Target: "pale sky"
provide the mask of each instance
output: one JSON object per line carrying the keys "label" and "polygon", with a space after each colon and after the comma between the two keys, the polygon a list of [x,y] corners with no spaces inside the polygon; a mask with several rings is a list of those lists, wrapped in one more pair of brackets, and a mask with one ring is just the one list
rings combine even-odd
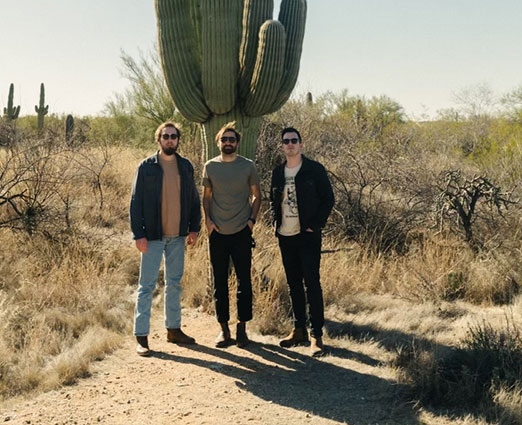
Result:
{"label": "pale sky", "polygon": [[[336,92],[346,88],[351,95],[387,95],[401,104],[409,115],[435,114],[437,110],[453,106],[452,93],[468,86],[487,83],[498,95],[522,85],[522,0],[308,0],[308,15],[301,67],[296,93],[312,92],[316,96],[328,90]],[[10,82],[15,83],[15,103],[22,106],[21,115],[34,114],[34,106],[38,103],[40,82],[44,82],[50,113],[82,115],[94,115],[100,112],[113,93],[122,91],[128,84],[120,75],[120,49],[137,58],[138,49],[149,50],[157,37],[153,0],[0,0],[0,107],[6,106]]]}

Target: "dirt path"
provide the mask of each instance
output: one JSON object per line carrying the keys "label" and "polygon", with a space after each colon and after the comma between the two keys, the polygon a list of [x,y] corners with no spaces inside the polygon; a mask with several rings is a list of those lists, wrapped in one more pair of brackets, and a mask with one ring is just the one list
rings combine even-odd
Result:
{"label": "dirt path", "polygon": [[287,350],[279,348],[276,337],[266,337],[250,333],[251,338],[256,341],[244,350],[234,346],[224,349],[217,349],[212,345],[218,329],[214,317],[192,310],[184,311],[184,330],[197,338],[199,345],[189,347],[166,343],[160,312],[154,312],[150,342],[154,354],[149,359],[136,356],[134,340],[130,337],[125,345],[110,357],[94,366],[92,376],[74,385],[41,395],[31,400],[19,402],[0,412],[0,424],[131,424],[317,424],[347,423],[352,425],[389,424],[405,425],[422,423],[415,412],[407,406],[399,404],[397,394],[399,390],[393,379],[392,372],[381,364],[387,354],[383,351],[380,359],[377,351],[342,339],[326,340],[331,348],[327,356],[317,359],[308,356],[308,347]]}

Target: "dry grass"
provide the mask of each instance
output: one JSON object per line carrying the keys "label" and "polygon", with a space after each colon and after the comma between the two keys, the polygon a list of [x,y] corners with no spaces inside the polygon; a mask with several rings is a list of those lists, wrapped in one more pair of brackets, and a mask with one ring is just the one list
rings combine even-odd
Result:
{"label": "dry grass", "polygon": [[[84,179],[68,187],[70,191],[72,230],[55,241],[39,235],[28,236],[1,228],[0,278],[0,398],[70,383],[79,377],[89,375],[89,363],[112,351],[130,331],[135,287],[139,270],[139,255],[133,245],[128,224],[128,206],[130,187],[136,164],[151,152],[112,147],[107,151],[110,159],[100,175],[103,193],[103,208],[92,180]],[[324,236],[321,276],[327,313],[327,332],[330,338],[348,338],[363,344],[369,356],[373,347],[388,350],[390,363],[397,362],[393,371],[400,379],[414,359],[418,363],[419,379],[429,379],[428,372],[437,366],[435,358],[426,350],[408,351],[411,343],[452,347],[465,338],[469,324],[486,316],[494,328],[501,328],[505,315],[504,303],[512,303],[514,312],[520,310],[522,299],[517,297],[518,282],[522,273],[519,257],[521,246],[516,225],[513,232],[504,234],[503,246],[476,253],[456,235],[425,230],[413,237],[406,252],[381,254],[367,245],[346,240],[341,234]],[[272,229],[261,219],[255,229],[256,247],[253,252],[254,321],[250,326],[261,334],[286,334],[292,326],[290,302],[278,246]],[[204,230],[196,245],[187,249],[183,285],[183,306],[212,312],[213,306],[208,287],[208,247]],[[498,386],[491,395],[501,415],[520,416],[520,392],[518,388]],[[85,151],[99,165],[105,153],[92,148]],[[235,280],[231,277],[231,317],[235,317]],[[481,420],[463,415],[462,424],[483,424]],[[156,305],[162,302],[161,281],[154,300]]]}
{"label": "dry grass", "polygon": [[499,419],[499,423],[504,424],[512,424],[514,425],[522,423],[522,389],[519,383],[511,387],[502,386],[499,388],[492,388],[493,401],[498,408],[497,411]]}
{"label": "dry grass", "polygon": [[[46,232],[29,235],[23,232],[14,232],[8,229],[0,229],[2,248],[0,255],[0,387],[0,399],[38,389],[48,389],[71,382],[88,373],[90,362],[113,350],[121,342],[121,335],[129,330],[132,305],[132,284],[136,280],[138,269],[135,252],[127,235],[127,207],[131,173],[129,163],[134,153],[128,151],[120,152],[114,148],[108,151],[86,147],[75,154],[78,161],[85,159],[81,166],[73,167],[67,172],[76,169],[73,180],[53,181],[58,184],[48,190],[67,197],[69,225],[55,217],[43,217],[39,224]],[[93,170],[97,170],[105,203],[100,209],[100,193],[94,184]],[[62,206],[58,197],[50,199],[48,206],[58,211]],[[103,165],[102,160],[108,153],[111,160]],[[62,157],[56,156],[55,161],[63,161]]]}

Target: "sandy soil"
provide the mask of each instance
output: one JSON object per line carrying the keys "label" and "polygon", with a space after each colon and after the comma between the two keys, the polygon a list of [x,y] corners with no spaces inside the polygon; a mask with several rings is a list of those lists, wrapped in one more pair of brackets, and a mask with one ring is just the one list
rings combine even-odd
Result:
{"label": "sandy soil", "polygon": [[324,339],[329,346],[329,354],[321,358],[310,358],[307,346],[288,350],[280,348],[276,337],[249,333],[254,342],[244,349],[234,346],[223,349],[214,348],[213,342],[219,330],[214,318],[194,310],[185,310],[183,320],[183,329],[198,340],[198,346],[181,346],[167,343],[160,312],[154,312],[150,342],[153,355],[147,359],[136,356],[134,339],[130,335],[124,346],[109,357],[93,366],[92,375],[74,385],[40,395],[29,400],[20,400],[0,410],[0,423],[11,424],[162,424],[325,424],[344,423],[356,425],[383,424],[407,425],[424,423],[410,406],[400,401],[400,388],[393,379],[393,372],[381,364],[389,353],[342,339]]}

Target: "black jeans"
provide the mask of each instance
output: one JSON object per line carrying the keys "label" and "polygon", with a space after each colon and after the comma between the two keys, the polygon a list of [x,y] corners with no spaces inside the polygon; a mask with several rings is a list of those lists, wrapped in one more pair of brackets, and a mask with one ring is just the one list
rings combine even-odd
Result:
{"label": "black jeans", "polygon": [[[294,317],[294,327],[299,328],[305,328],[307,323],[306,302],[308,303],[312,336],[318,337],[322,336],[322,330],[324,323],[324,310],[322,290],[320,280],[321,232],[305,232],[292,236],[278,235],[279,245],[281,251],[282,259],[289,287]],[[306,286],[306,298],[304,288]]]}
{"label": "black jeans", "polygon": [[232,259],[238,283],[237,288],[237,302],[238,320],[244,322],[252,319],[252,299],[251,268],[252,246],[253,242],[252,235],[250,228],[248,226],[239,232],[229,235],[225,235],[221,234],[216,231],[212,232],[209,239],[210,253],[210,260],[213,268],[214,284],[214,296],[217,319],[220,323],[228,322],[230,318],[229,311],[229,303],[228,280],[230,257]]}

